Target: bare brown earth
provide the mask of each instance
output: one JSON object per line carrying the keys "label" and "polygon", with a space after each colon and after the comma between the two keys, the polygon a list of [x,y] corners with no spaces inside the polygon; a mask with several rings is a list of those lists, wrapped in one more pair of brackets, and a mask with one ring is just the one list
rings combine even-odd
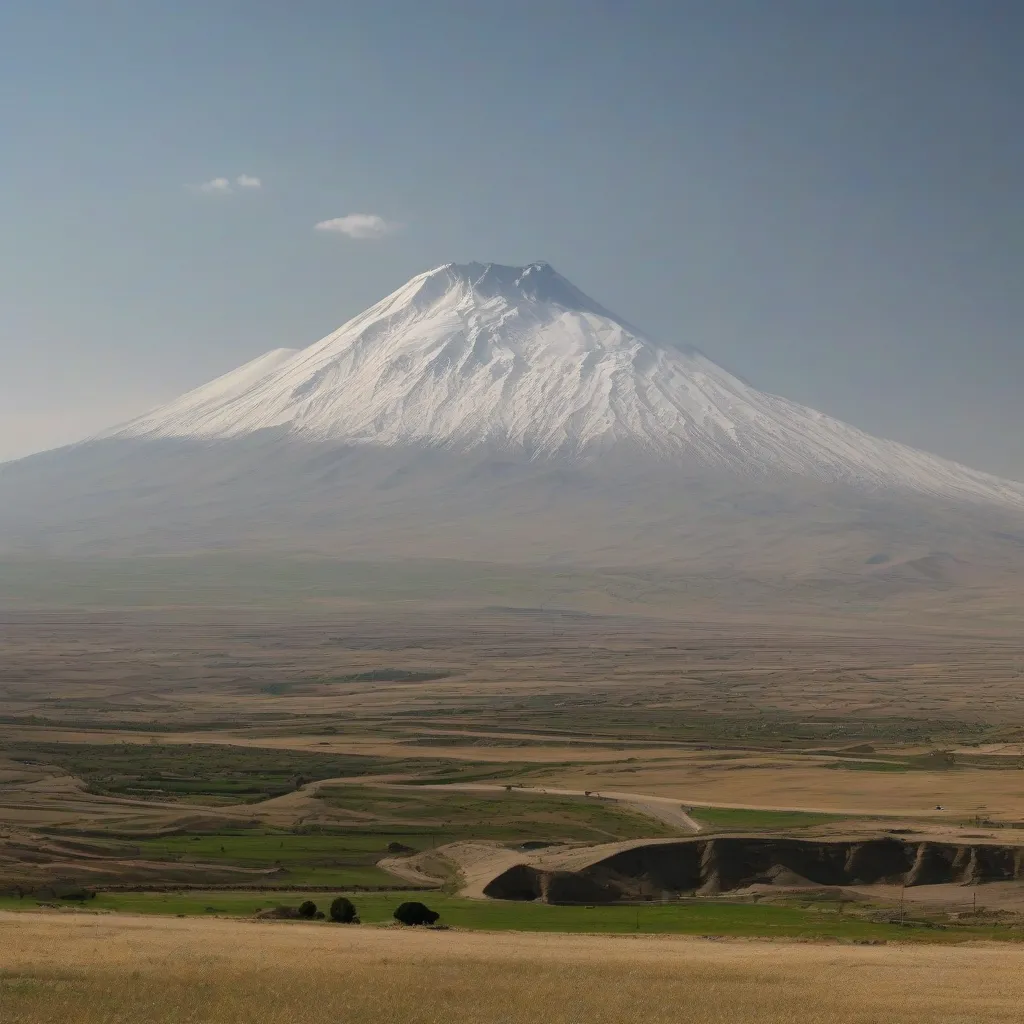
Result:
{"label": "bare brown earth", "polygon": [[928,1024],[937,1021],[1016,1023],[1024,1000],[1024,950],[1011,945],[857,946],[639,937],[612,937],[300,926],[285,923],[61,915],[0,914],[0,997],[8,1024],[131,1022],[164,1024],[186,1020],[201,1024],[361,1021],[390,1022],[458,1020],[473,1024],[540,1024],[717,1021],[768,1024],[826,1020],[838,1024]]}

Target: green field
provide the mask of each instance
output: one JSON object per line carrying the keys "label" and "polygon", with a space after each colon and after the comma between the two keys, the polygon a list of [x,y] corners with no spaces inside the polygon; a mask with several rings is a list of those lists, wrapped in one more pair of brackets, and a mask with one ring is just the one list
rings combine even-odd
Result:
{"label": "green field", "polygon": [[[66,827],[47,832],[57,842],[85,843],[94,860],[84,875],[65,870],[59,875],[21,872],[3,880],[11,890],[16,884],[26,891],[45,891],[56,883],[72,884],[92,876],[101,887],[134,878],[133,866],[145,864],[147,884],[242,885],[288,889],[307,886],[388,888],[398,879],[376,865],[388,853],[426,851],[460,839],[492,840],[510,844],[583,842],[598,843],[623,839],[672,837],[679,834],[671,826],[606,802],[581,797],[549,796],[498,788],[493,792],[406,785],[370,785],[355,783],[322,786],[310,806],[320,805],[326,820],[277,827],[256,821],[232,823],[214,819],[205,830],[202,826],[157,833],[112,829],[84,834]],[[107,786],[112,763],[123,770],[149,756],[148,771],[179,751],[198,751],[196,764],[188,764],[198,783],[209,787],[224,781],[215,771],[241,770],[233,759],[221,766],[217,759],[224,753],[261,754],[251,748],[147,746],[95,745],[96,761],[90,765],[85,751],[54,744],[44,755],[72,767]],[[439,761],[423,762],[444,772],[474,771],[473,764],[451,766]],[[357,769],[340,758],[326,760],[323,770]],[[301,766],[315,771],[318,765],[302,758],[295,762],[282,758],[290,771]]]}
{"label": "green field", "polygon": [[53,767],[83,780],[90,792],[164,801],[179,800],[214,805],[221,803],[254,803],[288,793],[310,782],[331,778],[356,778],[384,773],[413,774],[431,781],[466,781],[513,773],[517,766],[491,766],[434,758],[383,758],[350,754],[332,754],[274,748],[268,749],[232,745],[159,743],[155,737],[150,741],[91,744],[48,742],[19,742],[3,747],[2,754],[21,763]]}
{"label": "green field", "polygon": [[[903,926],[858,918],[829,905],[776,905],[685,900],[677,903],[585,907],[469,900],[433,892],[351,893],[364,924],[390,923],[395,908],[406,899],[419,899],[440,913],[442,923],[463,929],[562,932],[566,933],[681,934],[819,939],[828,938],[856,941],[922,941],[943,942],[985,939],[1024,940],[1024,929],[995,924],[960,924],[942,927],[912,920]],[[296,906],[307,897],[326,911],[334,893],[191,892],[187,893],[102,893],[85,905],[88,912],[250,917],[258,911],[281,905]],[[1,898],[0,910],[39,910],[36,900]],[[324,922],[296,922],[293,927],[338,927]]]}
{"label": "green field", "polygon": [[506,842],[599,842],[617,839],[671,837],[677,833],[667,825],[602,802],[582,798],[538,796],[515,792],[482,793],[403,787],[347,785],[324,787],[319,795],[326,805],[372,816],[377,819],[361,827],[311,827],[286,830],[248,829],[136,839],[131,842],[134,854],[147,860],[233,866],[273,872],[270,883],[285,886],[387,886],[396,880],[374,865],[394,842],[418,852],[458,840],[485,839]]}
{"label": "green field", "polygon": [[806,828],[842,820],[844,816],[795,811],[784,811],[715,807],[695,807],[690,814],[706,828],[735,831],[760,830],[788,830]]}
{"label": "green field", "polygon": [[[673,837],[680,832],[659,821],[620,808],[607,802],[580,797],[552,796],[506,790],[491,792],[346,785],[321,787],[318,797],[330,806],[356,812],[371,813],[409,836],[428,837],[434,845],[465,839],[487,839],[505,842],[539,841],[544,842],[602,842],[621,839]],[[407,841],[412,847],[424,848],[421,842]]]}
{"label": "green field", "polygon": [[400,842],[417,850],[431,846],[431,836],[400,831],[347,832],[341,831],[328,834],[297,834],[289,832],[241,831],[199,835],[180,835],[137,841],[137,846],[141,855],[149,860],[190,861],[246,867],[273,871],[272,884],[291,886],[386,886],[395,884],[395,877],[374,866],[377,860],[386,855],[388,842]]}
{"label": "green field", "polygon": [[[549,796],[500,789],[492,793],[405,786],[347,784],[323,787],[317,796],[328,810],[351,812],[351,819],[286,827],[222,825],[215,831],[194,831],[149,835],[111,832],[101,839],[89,836],[90,850],[105,857],[148,864],[150,884],[191,882],[210,885],[239,884],[293,888],[307,886],[371,887],[386,888],[396,884],[396,877],[376,866],[393,843],[410,852],[426,851],[454,841],[472,839],[497,841],[511,844],[580,842],[597,843],[620,839],[673,837],[679,833],[668,825],[606,802],[579,797]],[[62,829],[54,838],[75,839],[75,832]],[[98,884],[117,882],[117,874],[105,876]],[[232,877],[231,870],[261,873]]]}

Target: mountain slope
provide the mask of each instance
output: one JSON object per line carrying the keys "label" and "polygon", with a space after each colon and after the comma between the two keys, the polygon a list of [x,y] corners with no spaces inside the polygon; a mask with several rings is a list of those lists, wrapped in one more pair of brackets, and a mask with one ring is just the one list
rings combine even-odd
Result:
{"label": "mountain slope", "polygon": [[831,591],[859,579],[866,600],[893,589],[974,586],[1024,573],[1024,487],[862,432],[793,402],[758,391],[689,346],[658,344],[578,291],[544,263],[518,268],[473,264],[443,266],[413,280],[308,349],[277,349],[155,411],[80,444],[0,466],[0,555],[109,556],[220,550],[299,553],[343,559],[456,559],[493,562],[665,567],[701,575],[713,593],[724,593],[735,579],[757,577],[771,594],[798,579],[826,580]]}
{"label": "mountain slope", "polygon": [[545,263],[520,268],[477,264],[447,265],[421,275],[317,343],[299,352],[278,350],[106,435],[112,438],[231,439],[271,429],[298,440],[383,446],[424,445],[454,450],[482,449],[577,461],[618,447],[676,463],[697,464],[751,474],[781,473],[872,488],[900,487],[931,495],[1024,506],[1024,488],[871,435],[808,408],[756,390],[692,348],[660,346],[582,294]]}

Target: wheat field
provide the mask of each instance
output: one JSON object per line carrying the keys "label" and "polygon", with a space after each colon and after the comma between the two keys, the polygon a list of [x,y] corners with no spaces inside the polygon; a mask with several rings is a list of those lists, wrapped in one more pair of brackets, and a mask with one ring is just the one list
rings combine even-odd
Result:
{"label": "wheat field", "polygon": [[0,1019],[6,1024],[256,1024],[365,1022],[375,1024],[528,1024],[601,1024],[678,1022],[888,1024],[1019,1022],[1024,1001],[1024,949],[1003,945],[874,947],[689,939],[470,933],[183,919],[152,919],[79,914],[7,914],[0,914]]}

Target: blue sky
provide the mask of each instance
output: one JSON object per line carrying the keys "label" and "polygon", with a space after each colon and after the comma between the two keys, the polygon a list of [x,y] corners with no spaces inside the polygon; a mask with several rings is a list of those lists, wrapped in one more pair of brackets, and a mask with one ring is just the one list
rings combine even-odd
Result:
{"label": "blue sky", "polygon": [[[1001,473],[1024,478],[1024,115],[1024,4],[986,0],[815,0],[423,2],[209,2],[6,0],[0,17],[0,459],[70,441],[175,395],[273,347],[309,344],[418,272],[446,261],[550,262],[577,285],[659,339],[693,344],[752,382],[881,433]],[[355,236],[314,226],[358,214],[380,220],[356,222]]]}

